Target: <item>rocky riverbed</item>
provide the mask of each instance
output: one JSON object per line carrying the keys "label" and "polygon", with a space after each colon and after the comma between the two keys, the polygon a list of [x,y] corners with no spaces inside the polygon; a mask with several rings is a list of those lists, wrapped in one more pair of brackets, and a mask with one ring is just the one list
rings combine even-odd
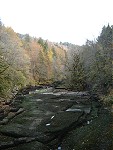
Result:
{"label": "rocky riverbed", "polygon": [[4,149],[11,150],[61,150],[113,150],[113,143],[112,141],[113,137],[112,131],[113,127],[112,118],[112,114],[108,109],[103,107],[99,102],[97,97],[95,96],[92,97],[88,92],[76,92],[68,91],[64,89],[55,89],[51,87],[45,87],[37,87],[30,89],[24,89],[18,93],[12,101],[5,102],[3,101],[1,102],[0,119],[0,150]]}

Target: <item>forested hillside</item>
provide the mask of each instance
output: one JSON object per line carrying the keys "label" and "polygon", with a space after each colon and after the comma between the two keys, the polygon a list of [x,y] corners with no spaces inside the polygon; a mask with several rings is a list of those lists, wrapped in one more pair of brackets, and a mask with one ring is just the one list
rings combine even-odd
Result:
{"label": "forested hillside", "polygon": [[2,97],[7,96],[9,96],[11,92],[19,89],[26,86],[27,85],[34,85],[46,83],[51,83],[58,80],[61,80],[63,76],[64,66],[66,59],[66,52],[64,48],[55,43],[50,42],[46,40],[46,41],[41,38],[37,38],[29,36],[29,34],[21,35],[23,34],[15,33],[13,29],[9,27],[5,27],[0,21],[0,94]]}
{"label": "forested hillside", "polygon": [[[112,38],[113,30],[112,26],[108,25],[107,27],[104,26],[100,34],[95,41],[91,41],[87,40],[85,45],[78,47],[78,52],[76,47],[75,49],[75,53],[73,50],[71,53],[71,57],[68,57],[67,64],[67,73],[66,73],[68,80],[68,85],[76,90],[81,90],[85,88],[86,89],[90,90],[92,92],[101,92],[105,94],[107,92],[112,88],[112,83],[113,65],[112,67],[113,59],[113,42]],[[72,45],[68,43],[68,48],[69,46],[70,45],[72,48]]]}

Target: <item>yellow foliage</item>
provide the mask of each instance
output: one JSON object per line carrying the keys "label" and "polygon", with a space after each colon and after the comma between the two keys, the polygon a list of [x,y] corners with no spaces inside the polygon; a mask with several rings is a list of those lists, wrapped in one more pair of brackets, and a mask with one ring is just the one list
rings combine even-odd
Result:
{"label": "yellow foliage", "polygon": [[53,53],[51,49],[50,49],[48,53],[48,57],[50,61],[51,63],[53,59]]}

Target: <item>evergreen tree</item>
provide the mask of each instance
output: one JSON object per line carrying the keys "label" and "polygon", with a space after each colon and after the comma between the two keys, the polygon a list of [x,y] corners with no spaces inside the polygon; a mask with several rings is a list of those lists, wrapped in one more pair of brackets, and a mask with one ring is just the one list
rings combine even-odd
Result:
{"label": "evergreen tree", "polygon": [[44,46],[44,51],[47,52],[48,50],[48,45],[47,41],[45,42],[43,48]]}
{"label": "evergreen tree", "polygon": [[89,90],[91,90],[93,92],[102,91],[100,92],[106,93],[111,86],[112,84],[112,55],[113,57],[112,52],[112,29],[109,25],[106,27],[104,26],[101,33],[96,42],[93,42],[87,41],[86,45],[84,46],[83,55],[85,67],[85,71],[87,75],[87,80],[86,78],[87,83],[89,86]]}
{"label": "evergreen tree", "polygon": [[42,38],[40,38],[39,37],[38,42],[42,47],[44,46],[44,42]]}
{"label": "evergreen tree", "polygon": [[109,23],[107,27],[104,26],[100,35],[98,38],[98,43],[102,48],[102,54],[104,58],[104,65],[102,69],[107,69],[109,73],[109,75],[106,71],[107,76],[108,74],[109,81],[108,83],[106,78],[107,85],[109,88],[112,84],[112,72],[113,68],[112,63],[113,59],[113,55],[112,40],[113,40],[112,35],[112,27],[109,26]]}
{"label": "evergreen tree", "polygon": [[69,62],[66,71],[67,69],[66,80],[68,88],[72,89],[73,90],[80,91],[84,90],[85,86],[85,74],[83,65],[80,59],[80,56],[77,54],[73,54],[72,61],[73,62]]}
{"label": "evergreen tree", "polygon": [[104,26],[100,35],[97,40],[100,45],[101,43],[101,45],[104,50],[107,49],[108,50],[112,48],[112,29],[109,25],[109,23],[107,27]]}

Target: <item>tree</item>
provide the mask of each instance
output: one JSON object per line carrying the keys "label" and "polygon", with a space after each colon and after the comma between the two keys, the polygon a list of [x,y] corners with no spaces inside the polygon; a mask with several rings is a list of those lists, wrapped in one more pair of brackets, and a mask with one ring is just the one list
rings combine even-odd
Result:
{"label": "tree", "polygon": [[10,95],[12,91],[15,86],[20,88],[25,85],[28,84],[29,80],[27,80],[29,69],[28,64],[29,66],[29,60],[26,54],[24,49],[23,49],[21,40],[13,30],[12,28],[6,28],[5,26],[1,25],[0,28],[0,87],[0,94],[1,96],[5,96]]}
{"label": "tree", "polygon": [[36,64],[35,69],[35,74],[37,82],[38,83],[43,83],[47,81],[48,74],[47,73],[47,67],[44,57],[43,51],[39,51],[39,53]]}
{"label": "tree", "polygon": [[45,52],[49,51],[48,50],[48,45],[47,41],[46,41],[43,46]]}
{"label": "tree", "polygon": [[29,34],[25,34],[25,40],[26,42],[30,42],[30,38]]}
{"label": "tree", "polygon": [[98,40],[98,44],[102,47],[101,52],[102,50],[102,55],[104,58],[103,57],[104,61],[104,67],[103,65],[102,70],[106,70],[105,76],[107,76],[106,79],[106,81],[105,81],[107,85],[108,88],[106,90],[111,86],[112,86],[112,75],[113,71],[112,73],[113,67],[112,63],[113,59],[113,55],[112,40],[113,42],[112,33],[112,27],[110,27],[109,23],[107,27],[104,26],[100,35],[97,40]]}
{"label": "tree", "polygon": [[43,47],[44,46],[44,42],[42,38],[41,37],[38,39],[38,43]]}
{"label": "tree", "polygon": [[83,48],[83,54],[82,52],[84,62],[86,78],[87,83],[90,91],[94,92],[98,92],[99,91],[105,94],[112,85],[112,62],[113,58],[112,51],[112,29],[109,25],[106,27],[104,26],[101,33],[98,37],[97,41],[93,42],[94,41],[87,41],[85,46]]}
{"label": "tree", "polygon": [[100,37],[99,35],[97,40],[100,45],[101,43],[101,45],[104,50],[107,49],[107,50],[112,49],[112,29],[109,25],[109,23],[107,27],[104,26],[100,35]]}
{"label": "tree", "polygon": [[85,86],[85,74],[83,65],[80,59],[80,58],[79,54],[74,53],[72,58],[72,62],[68,62],[67,66],[66,67],[66,72],[67,70],[66,77],[66,81],[68,88],[72,89],[73,90],[80,91],[84,90]]}
{"label": "tree", "polygon": [[96,51],[95,55],[95,59],[92,65],[89,66],[89,69],[87,73],[87,80],[90,87],[90,90],[93,92],[99,92],[97,91],[104,93],[106,93],[109,88],[109,87],[111,83],[111,70],[109,65],[109,61],[108,59],[110,58],[106,58],[104,54],[102,53],[101,49],[98,48]]}

